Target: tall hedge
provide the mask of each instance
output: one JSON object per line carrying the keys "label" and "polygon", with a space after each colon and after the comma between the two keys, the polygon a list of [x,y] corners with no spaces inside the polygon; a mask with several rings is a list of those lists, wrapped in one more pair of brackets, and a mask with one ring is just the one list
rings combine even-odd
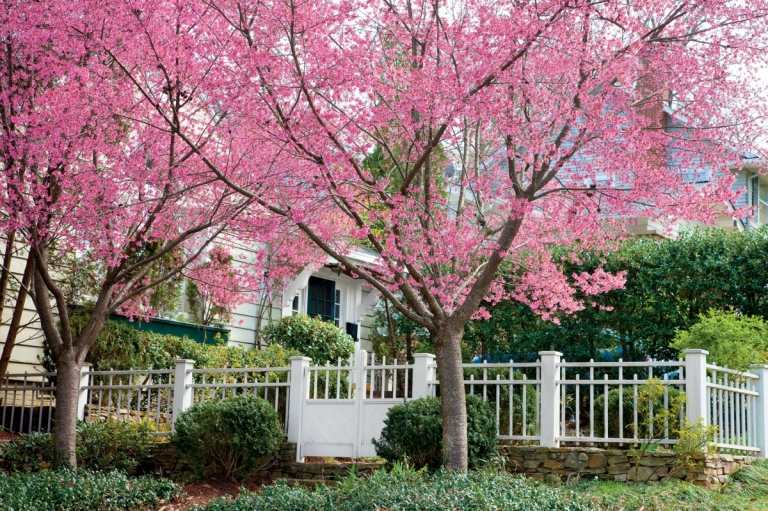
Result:
{"label": "tall hedge", "polygon": [[600,348],[622,348],[624,359],[663,358],[675,357],[678,352],[670,345],[677,331],[690,328],[709,309],[730,310],[749,316],[768,317],[768,227],[744,232],[719,229],[697,229],[685,232],[676,240],[642,239],[629,240],[613,253],[584,253],[579,262],[561,261],[567,274],[591,270],[602,263],[609,272],[627,271],[627,280],[624,288],[589,299],[586,309],[570,316],[563,316],[559,325],[539,320],[526,306],[512,302],[502,302],[490,308],[492,316],[491,320],[470,322],[466,330],[467,351],[471,353],[508,353],[518,360],[534,356],[540,349],[557,349],[570,359],[601,358]]}

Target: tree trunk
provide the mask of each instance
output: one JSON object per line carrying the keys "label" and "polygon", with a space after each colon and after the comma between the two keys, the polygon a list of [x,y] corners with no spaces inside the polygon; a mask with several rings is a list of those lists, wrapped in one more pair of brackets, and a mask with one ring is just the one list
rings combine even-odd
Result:
{"label": "tree trunk", "polygon": [[72,350],[67,350],[59,354],[56,363],[57,369],[55,398],[56,404],[54,418],[54,436],[57,464],[76,467],[76,454],[75,456],[77,411],[80,377],[80,365],[75,354]]}
{"label": "tree trunk", "polygon": [[463,373],[461,353],[461,342],[463,335],[463,327],[452,326],[439,330],[436,334],[437,359],[440,383],[441,409],[443,428],[442,440],[443,444],[443,466],[449,470],[466,471],[468,467],[467,420],[465,391],[463,381]]}

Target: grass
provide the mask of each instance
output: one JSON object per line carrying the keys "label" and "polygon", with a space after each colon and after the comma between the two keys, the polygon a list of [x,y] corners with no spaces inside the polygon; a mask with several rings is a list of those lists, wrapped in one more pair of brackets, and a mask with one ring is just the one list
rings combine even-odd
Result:
{"label": "grass", "polygon": [[732,475],[730,481],[719,490],[707,489],[680,481],[673,481],[655,484],[627,483],[596,481],[580,482],[572,488],[584,497],[599,511],[768,511],[768,460],[756,462]]}

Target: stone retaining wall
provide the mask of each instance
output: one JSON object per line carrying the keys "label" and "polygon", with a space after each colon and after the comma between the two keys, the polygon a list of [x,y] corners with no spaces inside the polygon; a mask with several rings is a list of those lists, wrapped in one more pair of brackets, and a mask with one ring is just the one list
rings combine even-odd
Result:
{"label": "stone retaining wall", "polygon": [[[369,475],[374,471],[382,466],[384,462],[364,462],[348,460],[316,460],[306,463],[296,463],[296,448],[295,444],[286,443],[273,459],[265,458],[263,462],[264,468],[251,476],[255,480],[273,481],[278,479],[316,481],[330,481],[340,479],[348,475],[352,471],[360,475]],[[156,445],[153,453],[154,471],[161,475],[189,471],[188,467],[180,466],[174,446],[169,442],[164,442]]]}
{"label": "stone retaining wall", "polygon": [[359,475],[369,475],[384,464],[383,463],[351,461],[345,462],[341,461],[315,462],[300,463],[296,462],[296,445],[287,443],[283,447],[271,466],[255,476],[272,480],[281,479],[327,481],[343,478],[353,471]]}
{"label": "stone retaining wall", "polygon": [[701,456],[689,463],[682,463],[674,453],[667,451],[643,454],[640,458],[631,455],[631,451],[626,449],[606,449],[586,447],[571,447],[549,448],[530,446],[500,445],[500,453],[506,461],[508,470],[517,473],[523,473],[533,478],[552,481],[579,478],[595,478],[619,481],[633,481],[642,482],[661,481],[673,479],[685,480],[704,486],[718,486],[724,482],[730,474],[752,461],[751,457],[722,454]]}
{"label": "stone retaining wall", "polygon": [[[506,461],[506,469],[511,472],[524,474],[531,478],[553,482],[585,478],[595,478],[619,481],[654,482],[673,479],[686,480],[702,486],[715,487],[725,482],[728,476],[754,459],[750,457],[724,454],[702,456],[687,464],[682,463],[674,453],[666,451],[645,454],[638,458],[634,457],[629,449],[607,449],[587,447],[571,447],[551,448],[500,444],[499,453]],[[330,481],[345,477],[352,470],[361,475],[367,475],[381,467],[382,463],[345,460],[316,460],[305,463],[296,463],[296,448],[294,444],[285,444],[277,456],[253,477],[257,479],[270,480],[280,479],[314,481]],[[171,473],[177,469],[175,455],[171,444],[166,444],[154,457],[161,473]]]}

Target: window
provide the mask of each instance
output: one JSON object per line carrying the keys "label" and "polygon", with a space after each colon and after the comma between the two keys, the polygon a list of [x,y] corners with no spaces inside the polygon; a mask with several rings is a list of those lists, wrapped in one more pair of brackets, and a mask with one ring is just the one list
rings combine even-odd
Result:
{"label": "window", "polygon": [[750,223],[758,225],[768,222],[768,187],[765,183],[761,183],[759,175],[754,175],[750,177],[749,186],[749,199],[752,210],[752,216],[750,219]]}
{"label": "window", "polygon": [[336,322],[336,293],[335,282],[331,280],[314,277],[310,277],[307,292],[307,314],[312,317],[319,317],[325,321],[332,322]]}
{"label": "window", "polygon": [[295,295],[292,301],[292,315],[296,315],[299,314],[300,310],[300,297],[298,293],[297,295]]}
{"label": "window", "polygon": [[334,322],[336,326],[340,326],[341,308],[341,292],[339,289],[335,289],[334,312]]}

